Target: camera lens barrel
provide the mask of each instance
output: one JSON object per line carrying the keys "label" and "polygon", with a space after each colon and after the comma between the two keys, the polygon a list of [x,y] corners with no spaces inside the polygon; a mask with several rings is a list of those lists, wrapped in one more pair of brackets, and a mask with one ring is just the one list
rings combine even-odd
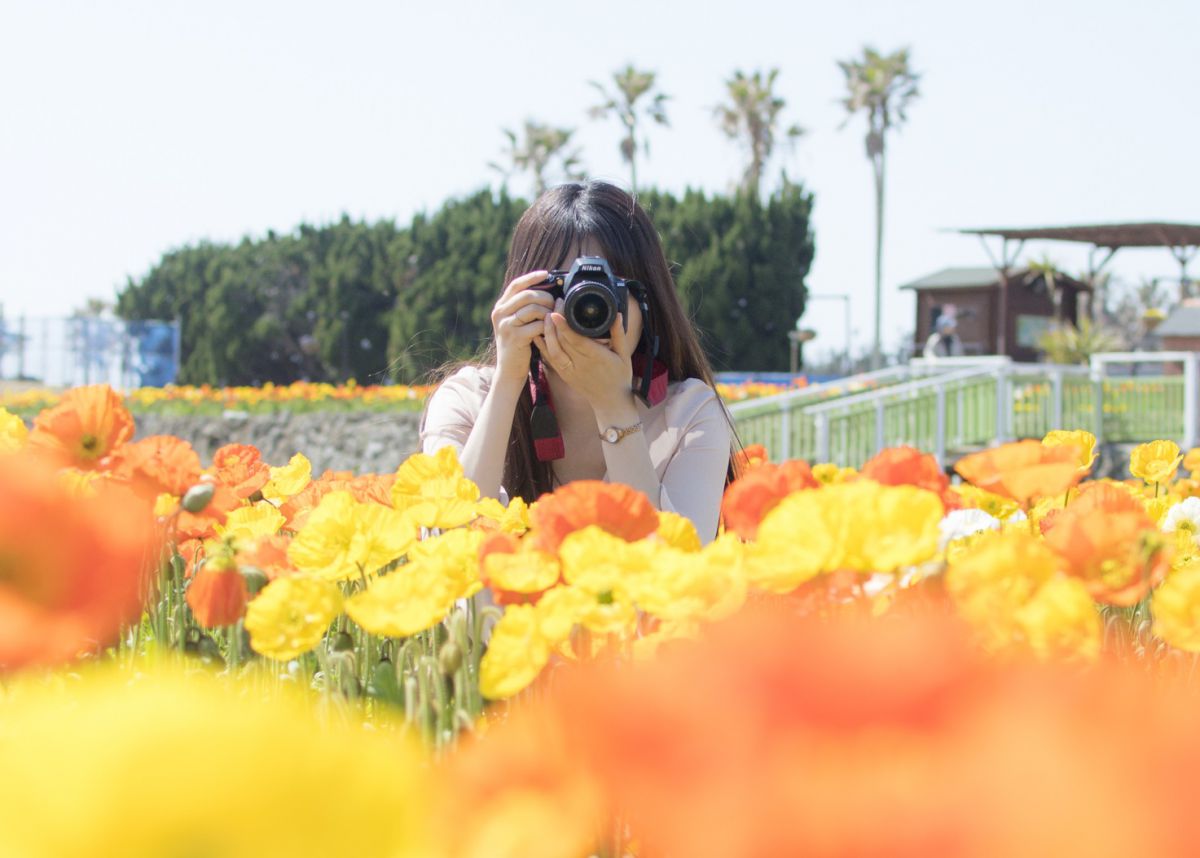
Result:
{"label": "camera lens barrel", "polygon": [[572,329],[581,335],[593,338],[605,337],[616,322],[619,309],[617,305],[617,297],[608,285],[593,280],[570,284],[564,299],[564,315]]}

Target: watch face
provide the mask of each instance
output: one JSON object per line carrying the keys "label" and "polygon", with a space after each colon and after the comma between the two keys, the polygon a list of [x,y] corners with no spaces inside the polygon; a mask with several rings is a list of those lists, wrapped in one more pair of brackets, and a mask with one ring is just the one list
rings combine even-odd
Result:
{"label": "watch face", "polygon": [[618,439],[618,429],[611,427],[606,430],[605,435],[605,439],[611,443],[616,443]]}

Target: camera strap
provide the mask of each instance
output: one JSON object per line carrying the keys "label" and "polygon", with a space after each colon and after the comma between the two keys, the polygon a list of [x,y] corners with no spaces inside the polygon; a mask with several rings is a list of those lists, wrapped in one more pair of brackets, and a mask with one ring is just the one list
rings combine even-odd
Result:
{"label": "camera strap", "polygon": [[[633,355],[632,362],[635,379],[634,393],[649,407],[655,406],[665,400],[667,392],[668,370],[665,364],[658,359],[659,343],[646,290],[643,284],[637,281],[628,281],[629,289],[636,299],[641,310],[643,331],[641,352]],[[640,374],[640,381],[635,380]]]}
{"label": "camera strap", "polygon": [[565,456],[565,446],[555,414],[549,385],[544,366],[536,349],[531,350],[530,373],[530,391],[533,403],[530,424],[536,459],[543,462],[560,459]]}

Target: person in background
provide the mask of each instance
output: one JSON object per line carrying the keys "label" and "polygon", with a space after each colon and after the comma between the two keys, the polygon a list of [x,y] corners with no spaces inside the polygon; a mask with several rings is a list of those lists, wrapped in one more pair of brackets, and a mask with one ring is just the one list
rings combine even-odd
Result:
{"label": "person in background", "polygon": [[942,315],[937,318],[934,332],[929,336],[924,347],[923,356],[927,358],[948,357],[960,356],[964,354],[963,345],[961,340],[957,333],[956,322],[952,316]]}

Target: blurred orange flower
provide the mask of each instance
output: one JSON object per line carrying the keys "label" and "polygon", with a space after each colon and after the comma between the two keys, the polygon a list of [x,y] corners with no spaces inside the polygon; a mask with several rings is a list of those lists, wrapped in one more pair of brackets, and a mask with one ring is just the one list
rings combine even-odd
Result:
{"label": "blurred orange flower", "polygon": [[907,446],[900,446],[883,450],[865,463],[860,471],[860,476],[884,485],[910,485],[926,489],[938,495],[947,511],[961,508],[962,502],[958,494],[949,491],[950,479],[938,464],[934,456]]}
{"label": "blurred orange flower", "polygon": [[807,462],[800,460],[791,460],[778,465],[767,463],[751,470],[729,485],[723,498],[721,513],[725,528],[744,539],[754,539],[759,524],[768,512],[791,493],[820,486]]}
{"label": "blurred orange flower", "polygon": [[735,473],[742,474],[749,470],[760,466],[769,463],[769,453],[762,444],[751,444],[735,452],[734,456],[735,466]]}
{"label": "blurred orange flower", "polygon": [[288,549],[291,539],[287,535],[277,534],[259,539],[250,547],[245,549],[239,548],[236,559],[239,566],[248,566],[256,568],[263,572],[270,581],[278,577],[295,574],[297,570],[288,557]]}
{"label": "blurred orange flower", "polygon": [[150,506],[124,487],[105,482],[97,483],[94,495],[75,496],[57,479],[54,468],[29,456],[15,455],[0,460],[0,669],[66,661],[83,652],[114,641],[121,626],[139,616],[145,585],[145,564],[157,562],[158,552]]}
{"label": "blurred orange flower", "polygon": [[187,589],[186,600],[197,620],[205,628],[214,628],[233,624],[244,616],[249,595],[245,580],[235,564],[225,559],[214,559],[206,563],[192,579]]}
{"label": "blurred orange flower", "polygon": [[966,480],[981,489],[1013,499],[1026,506],[1036,498],[1060,495],[1080,481],[1084,475],[1079,468],[1077,448],[1073,445],[1047,446],[1036,440],[1023,440],[963,457],[954,468]]}
{"label": "blurred orange flower", "polygon": [[129,481],[139,493],[152,498],[164,493],[179,497],[199,481],[202,469],[199,456],[188,442],[177,437],[168,435],[157,435],[123,445],[115,455],[113,469],[117,475]]}
{"label": "blurred orange flower", "polygon": [[1160,533],[1141,502],[1123,489],[1102,483],[1094,483],[1086,486],[1070,504],[1051,519],[1044,529],[1046,543],[1068,562],[1068,571],[1080,578],[1096,600],[1115,605],[1132,605],[1139,601],[1162,580],[1169,568],[1171,556],[1165,536]]}
{"label": "blurred orange flower", "polygon": [[29,447],[51,454],[60,464],[86,469],[100,468],[104,459],[134,435],[134,422],[120,395],[106,384],[69,389],[57,405],[38,414],[28,438]]}
{"label": "blurred orange flower", "polygon": [[[215,533],[215,526],[224,524],[228,513],[241,506],[243,502],[241,498],[225,485],[219,483],[215,485],[213,497],[206,507],[198,513],[191,513],[181,509],[175,525],[176,532],[182,539],[212,537]],[[201,478],[211,480],[208,475]]]}
{"label": "blurred orange flower", "polygon": [[270,478],[270,467],[262,461],[260,452],[255,446],[242,444],[229,444],[220,448],[214,453],[211,471],[218,481],[240,498],[248,498],[263,487]]}
{"label": "blurred orange flower", "polygon": [[537,547],[554,554],[567,535],[590,525],[596,525],[605,531],[628,541],[641,539],[655,532],[659,523],[657,511],[643,494],[628,486],[589,480],[578,480],[570,483],[540,498],[530,510],[531,529],[535,532]]}

